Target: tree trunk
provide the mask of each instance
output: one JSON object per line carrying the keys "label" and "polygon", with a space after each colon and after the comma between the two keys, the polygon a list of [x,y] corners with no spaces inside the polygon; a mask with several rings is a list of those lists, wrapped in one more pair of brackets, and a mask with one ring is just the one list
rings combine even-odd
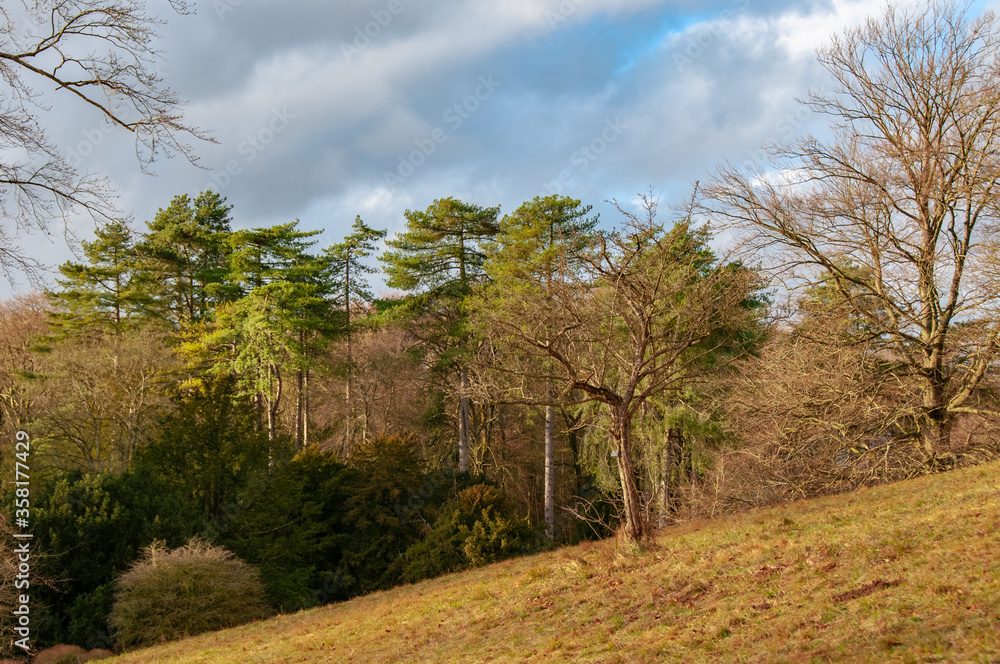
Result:
{"label": "tree trunk", "polygon": [[303,448],[302,438],[304,407],[304,399],[303,395],[304,385],[304,373],[301,368],[297,370],[296,382],[297,388],[296,403],[295,426],[294,442],[296,451]]}
{"label": "tree trunk", "polygon": [[948,437],[946,422],[947,415],[944,400],[943,380],[941,379],[939,370],[930,369],[926,377],[923,392],[924,417],[920,427],[924,454],[928,462],[933,461],[941,450],[947,447]]}
{"label": "tree trunk", "polygon": [[263,399],[262,393],[258,392],[254,394],[253,401],[253,408],[255,412],[255,431],[261,431],[263,428],[263,414],[264,410]]}
{"label": "tree trunk", "polygon": [[459,428],[459,472],[468,472],[469,466],[469,434],[470,426],[468,388],[468,369],[463,365],[460,370],[460,379],[459,420],[458,424]]}
{"label": "tree trunk", "polygon": [[352,446],[352,440],[354,433],[353,423],[354,419],[353,400],[353,364],[350,296],[350,259],[346,264],[345,293],[346,337],[346,409],[347,413],[345,438],[348,449]]}
{"label": "tree trunk", "polygon": [[266,399],[267,422],[268,428],[268,437],[269,441],[275,440],[276,436],[277,415],[279,408],[283,390],[283,384],[280,369],[274,367],[273,374],[276,388],[274,391],[274,395],[273,399]]}
{"label": "tree trunk", "polygon": [[574,417],[569,416],[567,409],[561,407],[560,412],[566,426],[568,446],[572,456],[572,462],[574,470],[575,484],[575,495],[579,497],[582,492],[583,486],[584,470],[581,463],[580,454],[578,433],[576,427],[582,417],[578,415]]}
{"label": "tree trunk", "polygon": [[308,435],[309,429],[309,397],[308,393],[309,385],[309,371],[307,367],[304,373],[303,378],[303,411],[302,434],[302,443],[303,449],[307,448],[309,444],[309,439]]}
{"label": "tree trunk", "polygon": [[268,402],[266,407],[267,419],[268,440],[272,441],[276,438],[275,410],[272,403]]}
{"label": "tree trunk", "polygon": [[[548,404],[545,408],[545,446],[544,475],[545,479],[544,494],[544,512],[546,527],[546,536],[553,541],[555,537],[555,520],[554,503],[555,481],[554,438],[555,407]],[[548,391],[548,397],[551,401],[553,395],[550,387]]]}
{"label": "tree trunk", "polygon": [[631,424],[624,406],[617,406],[613,412],[613,436],[617,445],[618,457],[618,466],[624,506],[623,523],[625,537],[631,540],[641,540],[645,534],[645,525],[643,521],[634,465],[632,458]]}

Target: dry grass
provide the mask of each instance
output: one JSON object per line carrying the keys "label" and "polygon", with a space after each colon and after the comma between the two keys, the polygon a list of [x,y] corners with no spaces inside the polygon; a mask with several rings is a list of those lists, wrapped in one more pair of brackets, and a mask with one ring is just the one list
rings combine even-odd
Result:
{"label": "dry grass", "polygon": [[110,660],[119,664],[146,662],[519,662],[528,661],[619,662],[1000,662],[1000,464],[995,463],[893,485],[663,530],[647,547],[620,547],[609,541],[574,547],[378,593],[347,602],[163,645]]}

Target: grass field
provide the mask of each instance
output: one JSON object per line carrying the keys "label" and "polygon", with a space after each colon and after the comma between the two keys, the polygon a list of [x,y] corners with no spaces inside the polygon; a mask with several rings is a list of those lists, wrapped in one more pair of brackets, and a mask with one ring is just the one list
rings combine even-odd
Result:
{"label": "grass field", "polygon": [[585,544],[366,596],[355,600],[175,642],[106,661],[127,664],[146,662],[574,662],[1000,662],[1000,464],[995,463],[892,485],[667,529],[642,549],[617,546],[613,541]]}

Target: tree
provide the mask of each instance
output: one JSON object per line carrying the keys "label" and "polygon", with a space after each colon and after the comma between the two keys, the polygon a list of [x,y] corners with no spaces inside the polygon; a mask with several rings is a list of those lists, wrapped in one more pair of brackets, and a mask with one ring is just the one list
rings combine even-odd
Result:
{"label": "tree", "polygon": [[358,215],[352,227],[353,232],[340,243],[330,246],[323,252],[328,264],[328,279],[331,284],[336,284],[332,301],[335,310],[342,311],[344,316],[343,331],[346,338],[346,366],[347,370],[346,393],[347,422],[346,439],[349,446],[353,435],[352,381],[353,377],[352,332],[352,302],[371,302],[373,297],[365,276],[376,271],[361,261],[375,252],[375,243],[386,236],[387,231],[370,229]]}
{"label": "tree", "polygon": [[720,264],[707,246],[708,232],[680,222],[669,232],[656,222],[656,200],[643,196],[645,217],[618,208],[626,218],[623,229],[596,235],[588,252],[582,255],[579,271],[565,270],[546,293],[544,276],[535,275],[522,290],[500,295],[485,306],[494,337],[513,350],[502,369],[522,377],[519,390],[543,390],[550,382],[563,384],[566,399],[598,402],[607,407],[624,507],[624,534],[639,539],[645,532],[636,480],[633,422],[645,401],[657,395],[678,390],[719,367],[722,356],[752,341],[755,283],[752,273],[738,266]]}
{"label": "tree", "polygon": [[[491,281],[491,288],[518,298],[524,289],[535,291],[530,295],[541,297],[549,307],[555,307],[554,292],[574,272],[579,270],[581,252],[592,240],[596,217],[586,217],[592,208],[582,206],[579,200],[552,195],[533,199],[502,219],[496,243],[487,244],[485,270]],[[555,538],[555,451],[554,436],[556,413],[555,393],[551,383],[545,387],[544,470],[544,516],[549,539]]]}
{"label": "tree", "polygon": [[[0,116],[0,147],[6,155],[0,163],[0,208],[10,224],[0,228],[0,268],[10,280],[18,270],[37,280],[41,265],[14,244],[18,233],[47,232],[53,218],[68,222],[76,211],[83,209],[99,223],[123,220],[106,179],[80,171],[82,156],[75,151],[62,150],[50,142],[42,126],[40,95],[49,89],[62,99],[75,98],[82,108],[89,108],[107,123],[134,133],[137,159],[144,169],[160,155],[178,153],[195,162],[192,147],[183,141],[191,137],[205,139],[204,133],[184,123],[181,101],[163,82],[156,66],[161,57],[155,46],[161,21],[147,13],[143,0],[42,0],[0,10],[0,72],[8,89]],[[182,14],[188,11],[184,0],[169,0],[172,7]]]}
{"label": "tree", "polygon": [[31,428],[37,445],[36,470],[51,468],[66,470],[81,469],[90,472],[120,472],[130,465],[136,451],[142,448],[153,434],[157,419],[171,409],[170,399],[177,362],[161,330],[148,325],[122,331],[118,334],[86,334],[63,339],[36,355],[37,361],[31,373],[20,375],[23,399],[31,404]]}
{"label": "tree", "polygon": [[951,427],[961,413],[997,413],[983,389],[1000,346],[999,292],[996,287],[1000,181],[1000,71],[996,66],[1000,43],[997,18],[991,12],[969,20],[962,8],[947,0],[933,0],[912,10],[889,7],[884,14],[842,34],[819,52],[819,60],[838,84],[834,94],[810,93],[806,106],[830,118],[833,134],[830,142],[808,137],[786,145],[770,146],[772,172],[763,163],[744,170],[725,164],[705,191],[704,210],[722,223],[741,230],[749,248],[758,252],[795,293],[824,282],[844,310],[868,323],[868,340],[877,341],[882,353],[895,361],[897,379],[916,387],[917,398],[909,404],[912,437],[920,441],[921,456],[929,462],[948,447]]}
{"label": "tree", "polygon": [[231,295],[225,281],[228,271],[231,229],[230,206],[226,204],[226,199],[215,192],[205,190],[192,201],[187,195],[176,196],[167,208],[159,210],[152,221],[147,223],[149,233],[139,247],[145,261],[144,270],[158,300],[160,313],[177,326],[187,325],[208,319],[215,305],[228,300]]}
{"label": "tree", "polygon": [[304,281],[308,272],[315,272],[318,266],[307,252],[317,241],[307,239],[324,232],[322,230],[302,231],[298,229],[299,220],[269,227],[237,231],[230,236],[231,249],[227,281],[240,289],[237,295],[245,295],[257,288],[279,281]]}
{"label": "tree", "polygon": [[230,271],[226,280],[241,291],[243,297],[218,309],[215,324],[191,347],[216,353],[211,370],[216,373],[234,373],[240,393],[255,399],[259,412],[266,415],[269,438],[273,441],[277,435],[277,418],[283,395],[287,370],[295,371],[299,379],[295,442],[300,448],[304,441],[303,394],[301,378],[311,358],[307,344],[309,333],[323,328],[326,309],[322,262],[306,252],[315,242],[306,239],[323,231],[298,231],[297,222],[236,232],[231,237]]}
{"label": "tree", "polygon": [[202,390],[193,391],[176,400],[176,411],[159,419],[153,440],[141,450],[133,467],[148,474],[156,481],[177,491],[205,523],[225,517],[224,507],[236,504],[241,493],[258,494],[254,483],[267,474],[269,459],[269,444],[265,431],[255,430],[254,413],[249,400],[236,397],[234,379],[228,377],[204,382]]}
{"label": "tree", "polygon": [[721,489],[723,508],[752,507],[852,490],[860,486],[897,480],[912,476],[921,463],[895,444],[909,417],[905,403],[914,394],[892,374],[892,363],[872,352],[870,345],[853,344],[837,347],[815,342],[795,332],[774,331],[754,356],[743,359],[725,380],[724,419],[738,443],[738,451],[720,463],[725,465],[725,477],[715,485]]}
{"label": "tree", "polygon": [[417,296],[411,300],[411,310],[424,320],[422,340],[435,351],[443,369],[458,368],[459,376],[458,443],[460,473],[469,470],[469,444],[471,421],[468,393],[469,389],[468,364],[465,357],[468,334],[465,328],[464,300],[474,285],[482,281],[485,256],[480,244],[494,237],[500,231],[497,219],[499,207],[486,208],[450,198],[435,200],[424,212],[406,210],[407,230],[386,242],[393,249],[382,254],[389,286],[413,292]]}
{"label": "tree", "polygon": [[295,315],[301,300],[312,296],[292,282],[276,282],[258,288],[232,305],[222,309],[218,315],[218,326],[203,339],[202,343],[209,348],[221,345],[223,354],[215,366],[216,373],[236,375],[239,394],[255,399],[259,411],[265,413],[269,440],[276,440],[278,414],[284,392],[285,368],[300,366],[304,358],[303,348],[299,341],[297,331],[303,322]]}
{"label": "tree", "polygon": [[94,324],[107,326],[117,334],[124,324],[135,322],[147,313],[151,301],[142,275],[133,233],[123,222],[112,222],[95,231],[96,239],[92,242],[83,241],[82,247],[88,263],[67,262],[58,268],[63,277],[55,279],[62,289],[48,294],[60,310],[54,313],[55,320],[72,329]]}
{"label": "tree", "polygon": [[[17,430],[24,426],[30,418],[32,411],[30,390],[26,390],[25,378],[39,371],[42,361],[33,348],[38,337],[47,332],[48,310],[47,303],[42,296],[22,297],[0,304],[0,434],[12,440]],[[0,462],[7,460],[0,455]]]}

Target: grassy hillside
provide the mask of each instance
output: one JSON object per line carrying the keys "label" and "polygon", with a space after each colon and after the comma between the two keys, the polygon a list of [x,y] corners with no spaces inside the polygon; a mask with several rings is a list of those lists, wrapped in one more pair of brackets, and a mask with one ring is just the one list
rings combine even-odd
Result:
{"label": "grassy hillside", "polygon": [[893,485],[668,529],[644,550],[623,550],[612,542],[596,543],[508,562],[360,598],[356,600],[136,652],[110,661],[122,664],[145,662],[467,662],[471,661],[678,662],[1000,662],[1000,465],[996,463]]}

